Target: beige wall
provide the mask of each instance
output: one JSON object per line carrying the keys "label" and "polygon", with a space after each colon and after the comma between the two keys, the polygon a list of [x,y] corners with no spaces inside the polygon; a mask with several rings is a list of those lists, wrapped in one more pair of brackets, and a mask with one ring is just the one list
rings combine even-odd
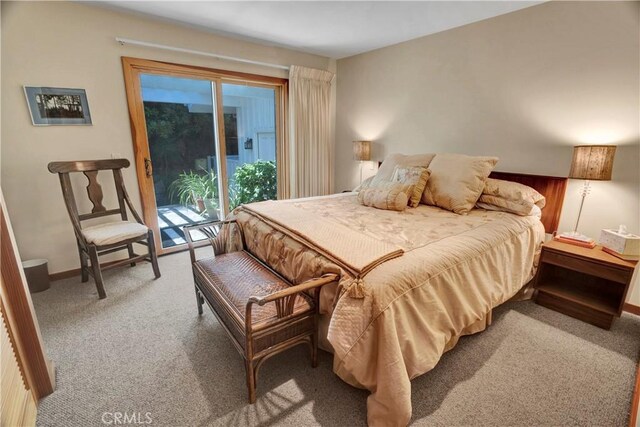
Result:
{"label": "beige wall", "polygon": [[[363,138],[374,140],[373,157],[381,161],[388,153],[454,152],[500,156],[497,170],[566,176],[569,170],[573,144],[612,143],[619,145],[611,182],[595,182],[585,204],[579,231],[598,238],[601,229],[626,224],[632,232],[640,233],[639,56],[639,2],[550,2],[523,10],[338,61],[336,132],[336,190],[353,188],[359,178],[357,164],[352,158],[350,141]],[[564,230],[572,229],[577,213],[581,181],[570,180],[560,227]],[[637,279],[631,301],[640,306],[640,286]]]}
{"label": "beige wall", "polygon": [[[231,39],[162,22],[87,5],[55,2],[8,2],[2,1],[2,77],[1,182],[22,258],[49,258],[50,272],[58,272],[78,267],[72,229],[64,207],[57,177],[46,171],[47,163],[54,160],[109,158],[112,154],[133,160],[133,151],[120,57],[129,56],[285,77],[286,71],[227,62],[205,57],[131,46],[121,46],[113,39],[118,36],[286,65],[296,64],[323,69],[335,66],[335,62],[323,57]],[[22,85],[86,88],[94,126],[33,127],[31,123]],[[137,207],[139,202],[135,172],[130,167],[125,174],[126,183]],[[75,192],[82,195],[84,191],[79,181]]]}

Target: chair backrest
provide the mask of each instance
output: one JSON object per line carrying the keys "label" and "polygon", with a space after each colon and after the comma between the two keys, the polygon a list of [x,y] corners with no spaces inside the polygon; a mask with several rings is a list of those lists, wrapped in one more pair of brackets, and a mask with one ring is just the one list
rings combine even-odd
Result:
{"label": "chair backrest", "polygon": [[[77,237],[81,239],[81,221],[99,217],[119,214],[123,220],[128,220],[126,207],[128,207],[136,221],[142,224],[142,220],[132,205],[124,184],[121,169],[129,167],[130,163],[127,159],[106,159],[102,160],[70,161],[50,162],[47,169],[52,173],[58,173],[65,203]],[[93,206],[90,213],[79,214],[70,178],[70,173],[83,173],[88,180],[88,184],[86,188],[88,197]],[[103,198],[102,186],[98,183],[97,178],[98,173],[104,170],[112,170],[118,201],[118,208],[108,209],[102,204]]]}

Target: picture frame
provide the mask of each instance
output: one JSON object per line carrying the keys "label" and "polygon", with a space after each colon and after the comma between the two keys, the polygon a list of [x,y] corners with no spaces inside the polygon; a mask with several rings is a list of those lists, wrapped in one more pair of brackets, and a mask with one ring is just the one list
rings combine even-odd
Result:
{"label": "picture frame", "polygon": [[24,86],[24,90],[33,126],[70,125],[92,125],[92,121],[85,89],[42,87]]}

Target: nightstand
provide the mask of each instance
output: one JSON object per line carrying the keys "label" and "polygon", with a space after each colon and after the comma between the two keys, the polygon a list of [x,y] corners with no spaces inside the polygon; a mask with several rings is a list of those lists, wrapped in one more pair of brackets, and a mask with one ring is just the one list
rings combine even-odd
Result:
{"label": "nightstand", "polygon": [[620,316],[634,271],[637,263],[620,259],[601,250],[600,246],[590,249],[551,240],[543,245],[538,271],[535,280],[536,295],[535,303],[609,330],[615,318]]}

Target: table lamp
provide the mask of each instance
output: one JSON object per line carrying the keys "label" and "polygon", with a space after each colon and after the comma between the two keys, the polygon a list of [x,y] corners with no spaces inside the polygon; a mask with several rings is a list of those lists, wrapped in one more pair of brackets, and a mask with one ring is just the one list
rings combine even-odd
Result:
{"label": "table lamp", "polygon": [[570,237],[575,238],[581,241],[588,241],[592,242],[593,240],[577,232],[581,214],[586,196],[590,191],[590,181],[595,180],[606,181],[611,179],[614,157],[617,146],[611,145],[583,145],[581,146],[575,146],[573,156],[569,178],[584,180],[581,196],[582,197],[576,223],[573,231],[568,233],[562,233],[562,237]]}
{"label": "table lamp", "polygon": [[359,161],[360,167],[360,185],[362,182],[362,165],[363,161],[371,161],[371,141],[353,141],[353,147],[354,159]]}

